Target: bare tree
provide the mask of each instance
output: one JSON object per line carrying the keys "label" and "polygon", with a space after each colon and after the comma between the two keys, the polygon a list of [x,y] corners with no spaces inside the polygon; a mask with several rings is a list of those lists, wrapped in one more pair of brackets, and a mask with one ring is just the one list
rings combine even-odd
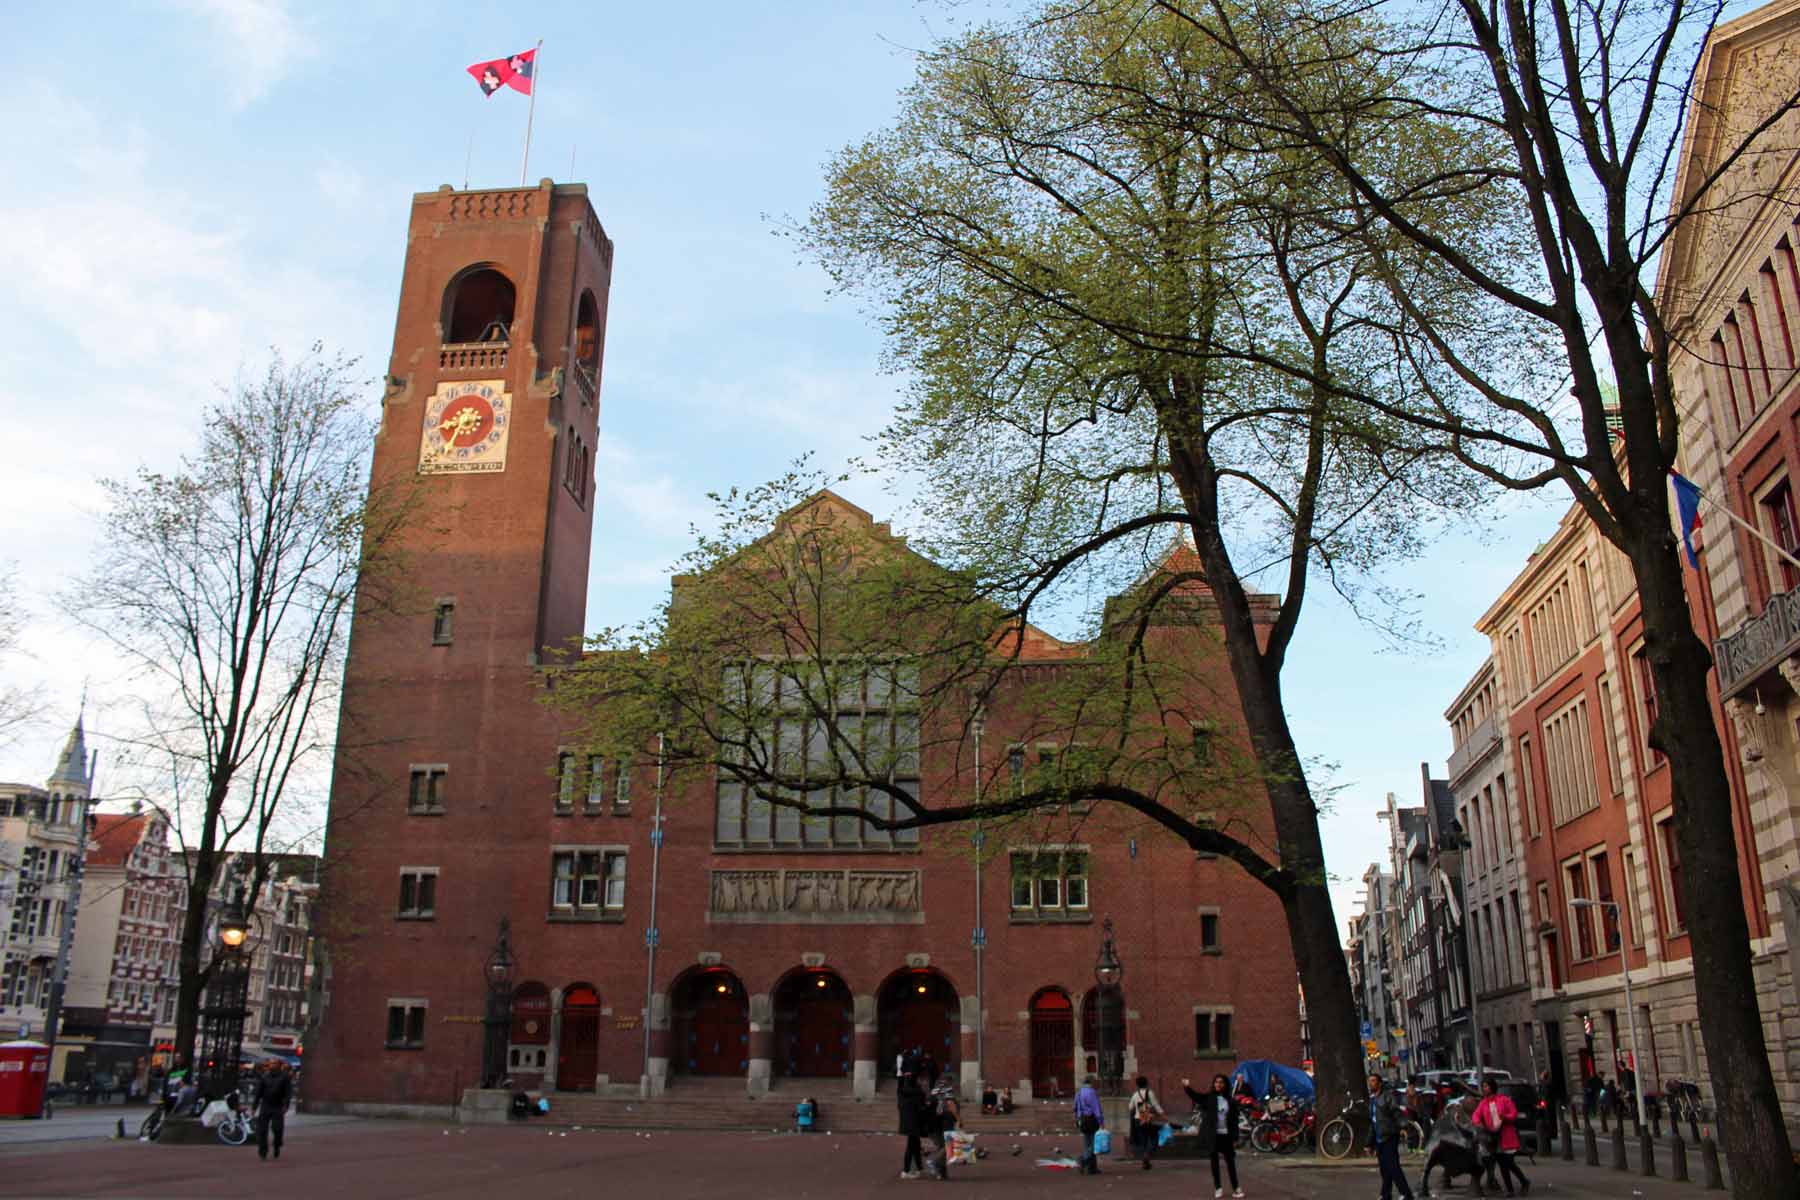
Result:
{"label": "bare tree", "polygon": [[367,579],[391,578],[398,533],[412,508],[409,492],[369,487],[368,462],[374,431],[351,360],[325,356],[317,346],[292,366],[276,356],[262,377],[239,382],[206,416],[198,450],[170,474],[141,470],[131,479],[104,481],[109,500],[97,562],[62,598],[68,615],[112,646],[133,669],[140,691],[141,730],[129,740],[147,792],[159,801],[181,843],[189,902],[181,932],[176,1047],[191,1056],[201,995],[214,968],[206,946],[208,902],[231,855],[244,855],[246,906],[252,911],[280,847],[279,819],[306,794],[308,773],[327,763],[351,605]]}
{"label": "bare tree", "polygon": [[[0,665],[21,656],[20,637],[25,627],[27,616],[19,593],[16,568],[10,564],[0,564]],[[0,745],[9,744],[36,719],[42,704],[41,689],[9,680],[0,684]]]}
{"label": "bare tree", "polygon": [[[1383,272],[1386,305],[1360,314],[1388,331],[1394,361],[1413,371],[1429,401],[1402,409],[1365,394],[1380,411],[1426,428],[1482,479],[1516,490],[1561,483],[1600,532],[1631,560],[1657,705],[1648,740],[1670,760],[1700,1023],[1738,1196],[1788,1197],[1800,1189],[1770,1070],[1752,967],[1727,771],[1709,697],[1711,654],[1694,624],[1672,528],[1667,478],[1681,456],[1681,414],[1670,366],[1692,297],[1656,280],[1663,253],[1696,222],[1767,198],[1766,166],[1794,154],[1800,72],[1790,71],[1770,92],[1726,95],[1736,111],[1718,112],[1719,94],[1700,91],[1696,67],[1726,6],[1648,0],[1455,0],[1435,6],[1163,0],[1144,8],[1185,20],[1227,54],[1254,96],[1248,136],[1259,145],[1312,155],[1350,192],[1346,218],[1453,271],[1516,326],[1517,343],[1496,345],[1430,310],[1431,287],[1399,266]],[[1528,218],[1498,270],[1486,260],[1492,229],[1444,218],[1436,200],[1487,191]],[[1450,146],[1502,146],[1501,158],[1454,153],[1400,165],[1372,153],[1371,121],[1398,131],[1423,120],[1447,132]],[[1714,131],[1680,176],[1684,117]],[[1616,452],[1607,433],[1615,422],[1624,446]]]}

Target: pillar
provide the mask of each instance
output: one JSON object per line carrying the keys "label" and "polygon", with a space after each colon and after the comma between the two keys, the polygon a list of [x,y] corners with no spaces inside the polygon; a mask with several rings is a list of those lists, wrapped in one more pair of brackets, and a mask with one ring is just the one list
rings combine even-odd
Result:
{"label": "pillar", "polygon": [[978,1056],[977,1028],[981,1020],[979,1000],[975,997],[960,997],[960,1028],[959,1051],[961,1095],[964,1101],[979,1104],[983,1066]]}
{"label": "pillar", "polygon": [[771,997],[765,993],[748,997],[749,1040],[748,1071],[746,1081],[747,1095],[754,1100],[768,1094],[772,1078],[773,1045],[772,1010]]}
{"label": "pillar", "polygon": [[640,1087],[641,1094],[647,1097],[663,1095],[667,1090],[672,1052],[672,1036],[668,998],[665,993],[652,993],[645,1017],[649,1031],[649,1051],[648,1072]]}
{"label": "pillar", "polygon": [[559,1055],[561,1031],[563,988],[557,987],[550,990],[550,1011],[549,1016],[550,1036],[547,1048],[547,1060],[542,1085],[545,1091],[556,1090],[559,1086]]}
{"label": "pillar", "polygon": [[875,1096],[879,1065],[877,1061],[879,1041],[876,1019],[876,1002],[874,996],[854,996],[853,1001],[854,1032],[853,1037],[853,1092],[857,1101],[872,1101]]}

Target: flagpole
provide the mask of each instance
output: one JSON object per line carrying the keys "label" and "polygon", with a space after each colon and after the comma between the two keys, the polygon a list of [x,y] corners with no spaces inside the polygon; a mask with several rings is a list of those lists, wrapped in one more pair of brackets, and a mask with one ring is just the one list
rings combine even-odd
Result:
{"label": "flagpole", "polygon": [[1800,569],[1800,559],[1782,547],[1754,525],[1746,521],[1728,507],[1712,499],[1695,487],[1694,491],[1697,498],[1724,515],[1754,537],[1764,543],[1778,555]]}
{"label": "flagpole", "polygon": [[543,41],[539,39],[533,61],[531,78],[532,88],[529,96],[528,115],[521,169],[521,187],[525,187],[528,171],[529,153],[535,106],[535,99],[541,79],[541,49]]}

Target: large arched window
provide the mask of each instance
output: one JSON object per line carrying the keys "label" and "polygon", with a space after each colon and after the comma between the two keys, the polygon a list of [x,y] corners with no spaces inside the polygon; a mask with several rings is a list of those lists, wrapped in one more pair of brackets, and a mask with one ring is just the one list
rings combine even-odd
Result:
{"label": "large arched window", "polygon": [[592,292],[583,290],[578,303],[575,332],[575,362],[590,384],[594,381],[597,372],[599,352],[598,310]]}
{"label": "large arched window", "polygon": [[455,344],[509,342],[515,307],[515,291],[513,283],[497,270],[490,267],[478,267],[460,273],[446,289],[444,308],[445,342]]}

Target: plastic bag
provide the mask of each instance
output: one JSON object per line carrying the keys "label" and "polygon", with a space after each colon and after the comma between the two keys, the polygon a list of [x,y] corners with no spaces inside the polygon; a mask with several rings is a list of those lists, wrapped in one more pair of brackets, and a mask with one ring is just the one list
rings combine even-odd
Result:
{"label": "plastic bag", "polygon": [[1158,1147],[1166,1145],[1174,1139],[1174,1130],[1171,1124],[1166,1123],[1160,1126],[1157,1141]]}
{"label": "plastic bag", "polygon": [[1093,1146],[1095,1155],[1110,1154],[1111,1150],[1111,1135],[1109,1130],[1102,1128],[1093,1134]]}
{"label": "plastic bag", "polygon": [[201,1121],[204,1127],[211,1129],[216,1127],[227,1118],[230,1112],[229,1106],[223,1100],[214,1100],[209,1103],[202,1112]]}

